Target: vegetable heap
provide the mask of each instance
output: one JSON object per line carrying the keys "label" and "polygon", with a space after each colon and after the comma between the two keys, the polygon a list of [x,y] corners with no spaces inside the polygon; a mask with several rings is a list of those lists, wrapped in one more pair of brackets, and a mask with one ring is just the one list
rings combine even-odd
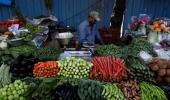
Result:
{"label": "vegetable heap", "polygon": [[10,66],[3,64],[2,64],[0,68],[0,88],[5,87],[3,86],[7,85],[11,83],[11,73],[9,73]]}
{"label": "vegetable heap", "polygon": [[39,77],[52,77],[56,76],[59,70],[58,65],[59,64],[55,61],[47,61],[45,62],[39,62],[34,65],[34,67],[33,72],[34,76]]}
{"label": "vegetable heap", "polygon": [[8,49],[10,52],[14,52],[18,54],[25,54],[31,52],[32,52],[36,49],[35,46],[29,45],[19,45],[21,46],[11,47]]}
{"label": "vegetable heap", "polygon": [[113,44],[101,46],[97,48],[96,47],[95,54],[98,56],[113,56],[122,58],[129,57],[129,56],[132,57],[137,57],[139,52],[141,51],[145,51],[155,56],[155,53],[154,53],[150,44],[147,40],[140,38],[134,38],[130,44],[131,45],[126,46],[128,47],[123,47],[117,46]]}
{"label": "vegetable heap", "polygon": [[119,81],[125,78],[126,78],[126,69],[124,60],[120,59],[121,58],[116,58],[111,56],[108,56],[104,57],[94,57],[92,61],[93,65],[93,69],[92,69],[90,77],[91,77],[91,79],[106,81],[111,81],[111,82],[115,81]]}
{"label": "vegetable heap", "polygon": [[16,80],[15,82],[5,86],[5,87],[0,89],[0,95],[1,93],[0,98],[0,100],[25,100],[24,95],[28,90],[29,89],[29,85],[28,85],[24,82],[23,82],[20,80]]}
{"label": "vegetable heap", "polygon": [[25,25],[25,28],[29,30],[30,32],[30,33],[34,34],[43,32],[43,29],[40,27],[36,25],[32,24],[29,24],[29,23]]}
{"label": "vegetable heap", "polygon": [[159,82],[170,83],[170,61],[169,61],[165,59],[157,58],[153,58],[152,62],[149,64],[150,69],[154,72],[156,76],[156,80]]}
{"label": "vegetable heap", "polygon": [[163,90],[160,88],[156,86],[149,84],[145,82],[143,82],[139,84],[139,86],[141,90],[141,94],[140,97],[141,95],[141,100],[168,100],[165,95]]}
{"label": "vegetable heap", "polygon": [[119,83],[118,86],[122,91],[126,99],[127,100],[140,100],[140,91],[138,85],[136,81],[130,80],[131,81],[127,81]]}
{"label": "vegetable heap", "polygon": [[20,34],[15,35],[14,39],[15,38],[18,39],[16,38],[21,38],[25,41],[31,41],[34,37],[35,34],[32,34],[28,32],[20,32]]}
{"label": "vegetable heap", "polygon": [[136,38],[132,40],[132,42],[128,47],[128,55],[133,57],[137,57],[138,53],[141,51],[145,51],[149,53],[150,54],[154,55],[154,53],[150,44],[147,40],[140,38]]}
{"label": "vegetable heap", "polygon": [[65,59],[59,61],[59,63],[58,61],[60,70],[58,74],[59,75],[64,76],[64,77],[79,78],[85,78],[89,77],[90,72],[92,67],[92,63],[90,62],[84,61],[86,60],[79,58],[72,57]]}
{"label": "vegetable heap", "polygon": [[26,56],[22,55],[19,55],[11,64],[10,68],[10,72],[11,72],[13,77],[18,78],[24,78],[28,76],[32,76],[33,69],[34,65],[35,62],[36,64],[37,59],[35,58],[31,55]]}
{"label": "vegetable heap", "polygon": [[31,52],[29,52],[35,56],[35,57],[39,59],[39,61],[43,61],[54,60],[58,60],[56,59],[60,56],[59,55],[62,51],[62,49],[61,48],[49,47],[43,47],[45,48],[41,48],[34,50],[36,51]]}
{"label": "vegetable heap", "polygon": [[104,100],[103,96],[102,95],[103,88],[102,84],[98,81],[86,80],[81,80],[79,85],[78,88],[78,94],[81,100]]}
{"label": "vegetable heap", "polygon": [[29,90],[26,96],[28,96],[26,97],[30,99],[28,100],[51,100],[51,98],[50,98],[52,93],[51,93],[53,89],[54,89],[57,84],[58,81],[53,78],[36,78],[28,79],[30,78],[26,79],[29,80],[28,83],[32,82],[30,83],[32,83],[34,87]]}
{"label": "vegetable heap", "polygon": [[14,55],[13,56],[10,52],[4,51],[0,51],[0,65],[4,63],[5,64],[11,65],[10,64],[13,60],[15,58]]}
{"label": "vegetable heap", "polygon": [[72,86],[72,85],[68,83],[64,83],[64,84],[58,86],[54,89],[51,97],[53,98],[50,100],[80,100],[79,96],[78,95],[78,86]]}
{"label": "vegetable heap", "polygon": [[[25,94],[28,100],[60,100],[62,97],[62,100],[64,100],[65,96],[66,98],[70,98],[74,97],[74,99],[74,100],[76,100],[78,99],[75,99],[76,97],[78,98],[77,90],[79,82],[80,82],[80,80],[71,78],[61,77],[57,77],[43,78],[45,77],[38,78],[34,78],[30,77],[23,80],[30,84],[32,88]],[[76,83],[76,85],[74,84],[71,83]],[[68,100],[72,100],[70,99],[65,99]],[[78,100],[81,100],[79,98]]]}
{"label": "vegetable heap", "polygon": [[95,54],[98,56],[109,56],[122,57],[123,53],[122,55],[122,48],[117,46],[113,44],[109,44],[111,45],[106,45],[100,46],[95,49]]}
{"label": "vegetable heap", "polygon": [[[126,100],[121,90],[114,84],[113,85],[109,83],[108,83],[104,85],[104,90],[103,88],[102,95],[104,96],[105,100]],[[127,100],[128,100],[128,99],[127,98]],[[136,100],[136,99],[135,98],[135,100]]]}
{"label": "vegetable heap", "polygon": [[154,75],[144,63],[144,62],[141,61],[137,58],[128,58],[127,62],[127,66],[129,69],[129,70],[134,74],[130,75],[130,78],[140,81],[147,81],[154,82],[155,80],[154,79]]}

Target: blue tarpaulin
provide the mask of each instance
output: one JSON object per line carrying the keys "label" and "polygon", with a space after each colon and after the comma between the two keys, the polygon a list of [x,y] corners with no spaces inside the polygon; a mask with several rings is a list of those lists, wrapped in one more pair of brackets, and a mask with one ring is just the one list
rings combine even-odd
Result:
{"label": "blue tarpaulin", "polygon": [[[115,0],[52,0],[53,2],[52,15],[56,16],[58,19],[60,24],[66,26],[77,28],[78,25],[87,18],[88,14],[91,10],[95,10],[99,12],[102,20],[99,22],[98,23],[98,27],[100,27],[104,26],[108,27],[110,22],[110,18],[111,16],[114,3]],[[21,12],[23,15],[28,17],[31,18],[42,15],[48,16],[48,12],[45,6],[44,1],[45,0],[12,0],[15,2],[16,6]],[[1,6],[0,4],[0,21],[5,21],[12,18],[12,17],[16,15],[14,10],[12,7],[6,6]],[[7,0],[3,0],[5,1]]]}
{"label": "blue tarpaulin", "polygon": [[13,0],[0,0],[0,5],[4,5],[9,6],[11,5]]}

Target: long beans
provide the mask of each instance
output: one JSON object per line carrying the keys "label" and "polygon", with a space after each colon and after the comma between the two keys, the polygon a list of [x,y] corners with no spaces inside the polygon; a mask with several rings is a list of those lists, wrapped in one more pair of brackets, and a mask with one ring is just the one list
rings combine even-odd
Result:
{"label": "long beans", "polygon": [[141,100],[168,100],[164,93],[164,91],[160,88],[158,87],[145,82],[143,82],[139,84],[141,90],[141,94],[140,97],[141,95]]}

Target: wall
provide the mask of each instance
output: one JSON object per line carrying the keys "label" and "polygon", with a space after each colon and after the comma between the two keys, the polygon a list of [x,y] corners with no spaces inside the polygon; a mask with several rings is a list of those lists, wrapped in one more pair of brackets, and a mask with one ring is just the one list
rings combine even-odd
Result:
{"label": "wall", "polygon": [[[110,17],[111,15],[114,2],[114,0],[53,0],[53,4],[52,14],[56,16],[59,20],[61,24],[68,25],[76,28],[79,23],[87,18],[88,12],[91,10],[96,10],[100,12],[101,14],[102,20],[99,24],[99,27],[105,26],[109,26]],[[15,0],[16,3],[19,8],[24,15],[29,17],[33,17],[41,15],[46,15],[48,14],[46,9],[44,5],[44,0]],[[0,7],[0,21],[3,21],[9,19],[13,16],[16,15],[11,7],[1,6]]]}

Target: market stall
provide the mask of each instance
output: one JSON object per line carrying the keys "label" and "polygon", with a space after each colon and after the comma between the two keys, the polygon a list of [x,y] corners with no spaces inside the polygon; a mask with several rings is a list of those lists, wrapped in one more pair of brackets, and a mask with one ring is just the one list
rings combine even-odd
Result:
{"label": "market stall", "polygon": [[[134,25],[138,25],[141,27],[132,26],[129,30],[130,34],[133,38],[128,45],[123,43],[115,45],[116,44],[108,44],[95,47],[93,44],[85,44],[81,46],[77,43],[75,34],[71,32],[56,32],[54,40],[60,44],[58,45],[49,46],[46,44],[49,37],[49,32],[52,32],[50,28],[40,24],[26,23],[25,25],[19,21],[8,24],[1,23],[0,26],[2,26],[0,31],[1,35],[0,50],[0,65],[1,63],[0,72],[0,100],[168,100],[170,93],[170,62],[168,50],[168,41],[166,41],[166,46],[164,40],[168,40],[169,25],[164,22],[170,23],[166,20],[158,20],[157,22],[153,22],[154,25],[149,26],[148,33],[145,29],[148,18],[147,16],[142,16],[140,21],[136,21]],[[160,40],[157,32],[163,32],[168,34],[166,39],[162,38]],[[151,36],[155,29],[157,36]],[[162,21],[164,23],[158,23]],[[72,44],[71,41],[75,41]],[[161,52],[162,49],[165,52]],[[140,22],[144,21],[144,23]]]}

